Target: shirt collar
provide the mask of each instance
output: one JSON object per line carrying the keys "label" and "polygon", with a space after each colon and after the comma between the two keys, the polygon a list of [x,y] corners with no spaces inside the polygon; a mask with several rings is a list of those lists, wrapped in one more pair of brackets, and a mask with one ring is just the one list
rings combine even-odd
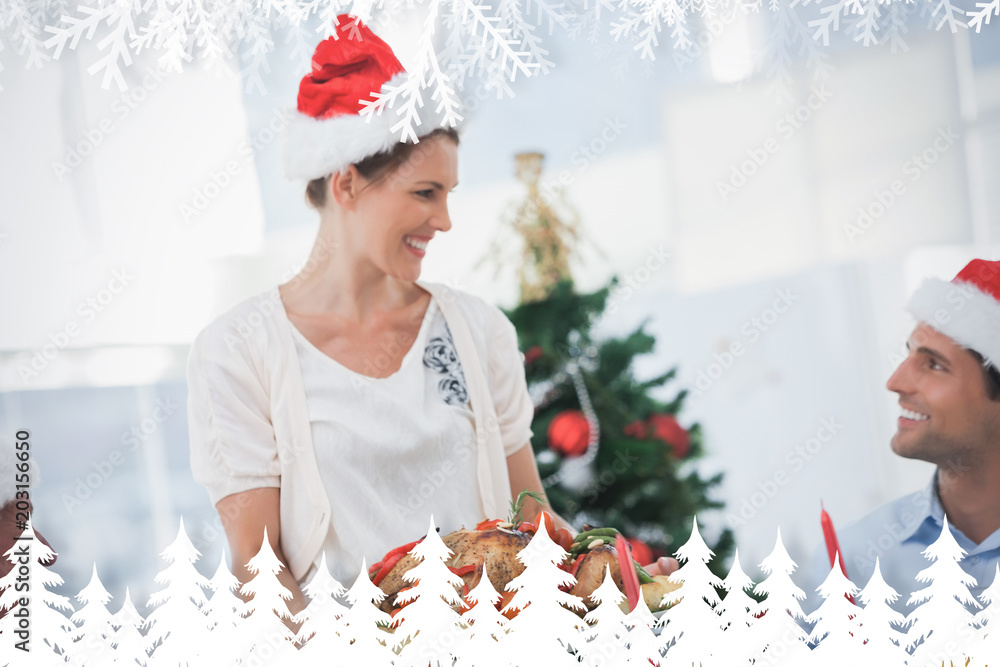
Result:
{"label": "shirt collar", "polygon": [[938,493],[938,472],[936,468],[934,473],[926,486],[915,494],[913,503],[914,507],[924,508],[923,513],[915,516],[915,520],[910,524],[901,541],[905,541],[911,538],[929,518],[938,527],[943,526],[944,512]]}

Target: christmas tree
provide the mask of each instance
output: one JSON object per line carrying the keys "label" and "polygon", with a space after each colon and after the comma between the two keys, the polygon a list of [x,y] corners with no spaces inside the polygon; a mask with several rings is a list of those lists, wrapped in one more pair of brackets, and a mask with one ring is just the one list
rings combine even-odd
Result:
{"label": "christmas tree", "polygon": [[758,602],[748,594],[755,584],[743,570],[739,558],[738,548],[734,554],[732,566],[722,585],[727,593],[716,608],[724,633],[724,640],[713,654],[719,663],[726,665],[748,665],[751,658],[755,657],[753,637],[754,631],[753,626],[758,607]]}
{"label": "christmas tree", "polygon": [[151,595],[148,605],[156,608],[146,618],[147,636],[147,649],[153,650],[153,663],[185,665],[192,661],[207,643],[208,630],[204,609],[207,602],[205,591],[209,586],[208,580],[196,569],[195,564],[201,555],[193,545],[186,533],[182,518],[176,539],[160,555],[170,565],[156,575],[155,581],[166,588]]}
{"label": "christmas tree", "polygon": [[455,652],[456,660],[455,667],[507,667],[510,663],[506,656],[503,643],[506,633],[507,618],[495,607],[501,599],[501,594],[495,590],[489,578],[486,564],[484,562],[482,575],[479,582],[464,599],[463,622],[470,627]]}
{"label": "christmas tree", "polygon": [[149,654],[147,650],[145,637],[141,633],[139,629],[145,625],[145,620],[138,611],[131,600],[129,589],[126,588],[124,601],[119,611],[113,616],[112,623],[116,630],[112,640],[115,647],[115,652],[113,660],[107,664],[146,667],[149,661]]}
{"label": "christmas tree", "polygon": [[337,656],[338,664],[353,665],[391,665],[395,655],[390,645],[394,640],[389,632],[392,621],[390,615],[382,611],[379,606],[385,597],[385,593],[372,583],[368,575],[367,561],[363,559],[359,575],[344,597],[350,608],[339,620],[349,642],[347,649],[343,654]]}
{"label": "christmas tree", "polygon": [[[27,526],[13,546],[2,555],[15,567],[0,582],[0,606],[9,611],[0,621],[0,636],[4,643],[4,650],[0,654],[0,665],[40,667],[67,664],[73,643],[72,634],[76,628],[64,612],[74,612],[70,599],[51,590],[63,585],[62,577],[46,567],[54,561],[55,552],[37,538],[29,519]],[[23,635],[21,600],[26,597],[31,631]],[[29,584],[29,591],[18,590],[18,578]]]}
{"label": "christmas tree", "polygon": [[301,623],[298,638],[304,645],[299,655],[310,664],[330,664],[330,656],[341,654],[350,641],[340,635],[344,625],[340,622],[348,608],[336,599],[346,596],[346,589],[329,573],[325,551],[315,574],[302,590],[310,599],[309,604],[293,618],[296,623]]}
{"label": "christmas tree", "polygon": [[113,660],[113,617],[107,607],[111,597],[100,580],[94,563],[91,582],[76,597],[82,606],[70,619],[77,626],[71,633],[71,638],[74,642],[72,651],[78,661],[84,660],[91,664],[110,664]]}
{"label": "christmas tree", "polygon": [[805,594],[790,578],[796,567],[783,545],[779,528],[774,549],[759,565],[768,577],[754,587],[754,593],[766,596],[757,608],[757,619],[753,626],[752,639],[763,648],[763,656],[758,656],[755,663],[796,667],[807,663],[811,652],[807,646],[808,635],[796,621],[805,617],[799,602],[805,598]]}
{"label": "christmas tree", "polygon": [[899,594],[887,584],[881,574],[879,557],[876,557],[875,568],[868,582],[858,595],[858,602],[864,605],[857,617],[860,628],[856,636],[864,643],[866,659],[879,664],[901,664],[905,659],[905,634],[898,629],[906,624],[905,617],[890,606],[899,598]]}
{"label": "christmas tree", "polygon": [[712,573],[708,566],[714,555],[704,542],[697,527],[697,523],[694,519],[690,537],[677,553],[682,566],[671,575],[671,580],[683,582],[682,587],[665,595],[663,602],[673,605],[663,613],[661,620],[665,625],[661,638],[661,646],[665,649],[668,661],[680,664],[701,664],[706,667],[720,663],[710,657],[723,641],[722,622],[716,608],[721,602],[717,589],[723,587],[722,580]]}
{"label": "christmas tree", "polygon": [[584,664],[616,666],[628,664],[628,649],[627,645],[629,633],[625,614],[619,606],[625,598],[611,576],[609,566],[605,566],[605,578],[601,585],[591,594],[590,599],[598,605],[585,616],[585,621],[593,626],[582,631],[585,643],[581,642],[580,649]]}
{"label": "christmas tree", "polygon": [[860,610],[852,600],[860,591],[843,573],[840,566],[839,553],[837,553],[830,573],[817,590],[825,602],[807,619],[815,624],[811,640],[819,643],[812,656],[821,665],[859,664],[868,653],[862,653],[863,641],[861,637],[861,628],[858,616]]}
{"label": "christmas tree", "polygon": [[265,527],[261,550],[246,563],[247,570],[255,576],[241,586],[240,591],[244,596],[252,596],[245,605],[246,618],[239,630],[244,646],[253,647],[249,657],[252,662],[278,665],[294,656],[296,651],[293,646],[295,635],[283,621],[291,617],[286,603],[293,595],[277,577],[283,566],[270,544]]}
{"label": "christmas tree", "polygon": [[204,609],[207,627],[211,630],[212,641],[205,647],[204,657],[207,664],[231,664],[243,654],[243,648],[239,642],[246,604],[236,593],[241,585],[236,576],[232,574],[227,565],[224,552],[220,558],[220,563],[215,573],[208,583],[213,593]]}
{"label": "christmas tree", "polygon": [[439,537],[432,515],[426,538],[415,546],[409,554],[421,561],[402,576],[410,585],[398,594],[397,601],[402,607],[395,619],[397,643],[403,646],[395,665],[450,667],[452,660],[448,647],[452,647],[460,641],[462,618],[454,608],[461,606],[461,594],[456,588],[463,585],[463,580],[444,564],[454,554]]}
{"label": "christmas tree", "polygon": [[659,625],[659,621],[645,604],[639,604],[625,616],[623,624],[630,629],[626,639],[629,648],[627,665],[648,666],[658,667],[662,658],[659,646],[660,641],[654,630]]}
{"label": "christmas tree", "polygon": [[[506,313],[517,329],[528,384],[536,403],[532,444],[550,503],[559,514],[578,526],[586,523],[617,528],[630,537],[637,560],[644,561],[671,553],[688,538],[691,516],[723,506],[710,498],[710,491],[722,481],[721,473],[705,480],[691,463],[703,454],[700,427],[696,424],[686,428],[678,420],[687,392],[681,389],[665,400],[654,397],[675,378],[676,368],[649,379],[639,379],[632,368],[637,357],[653,352],[655,339],[644,331],[645,324],[622,338],[595,339],[592,330],[605,312],[609,295],[617,287],[617,281],[593,293],[577,293],[568,270],[580,235],[574,220],[560,220],[558,203],[539,191],[540,154],[519,155],[518,175],[527,187],[526,200],[516,207],[510,226],[522,237],[524,249],[520,273],[522,303]],[[712,564],[713,573],[723,577],[734,536],[727,529],[709,545],[717,557]]]}
{"label": "christmas tree", "polygon": [[518,613],[508,624],[508,631],[518,634],[518,642],[531,653],[525,657],[525,664],[546,665],[552,667],[577,665],[578,659],[568,651],[577,647],[584,641],[580,632],[585,622],[574,612],[583,610],[585,606],[580,599],[563,591],[564,586],[575,584],[575,577],[559,568],[566,552],[548,536],[544,519],[526,548],[515,556],[525,565],[525,570],[507,584],[506,590],[516,592],[502,611],[509,612],[517,609]]}
{"label": "christmas tree", "polygon": [[940,537],[921,553],[932,563],[915,577],[918,582],[929,583],[926,587],[912,592],[907,605],[919,604],[907,617],[907,621],[912,623],[908,632],[909,645],[915,648],[913,655],[913,664],[923,664],[931,660],[935,663],[950,660],[956,664],[964,664],[963,646],[969,634],[968,629],[974,617],[969,608],[977,610],[982,607],[968,588],[977,583],[974,577],[963,570],[959,564],[966,554],[951,534],[948,521],[945,516]]}
{"label": "christmas tree", "polygon": [[971,667],[978,667],[978,665],[990,665],[987,656],[1000,656],[1000,563],[995,568],[993,583],[979,596],[985,608],[977,614],[975,620],[979,629],[977,636],[968,654],[979,658],[972,663]]}

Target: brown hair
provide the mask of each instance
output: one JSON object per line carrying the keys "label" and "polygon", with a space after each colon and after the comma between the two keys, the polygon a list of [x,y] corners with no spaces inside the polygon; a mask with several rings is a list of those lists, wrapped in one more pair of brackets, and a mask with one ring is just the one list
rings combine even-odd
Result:
{"label": "brown hair", "polygon": [[979,353],[970,349],[968,351],[976,360],[981,365],[987,395],[989,399],[995,401],[1000,400],[1000,371],[991,363],[987,363],[984,357]]}
{"label": "brown hair", "polygon": [[[418,144],[407,142],[396,142],[392,149],[369,156],[354,165],[361,176],[373,182],[378,181],[399,169],[409,158]],[[309,204],[316,209],[322,208],[325,204],[329,186],[330,173],[309,182],[306,188],[306,197]],[[439,127],[427,134],[420,137],[420,142],[440,136],[444,136],[450,139],[457,145],[459,141],[459,135],[454,128],[445,128]]]}

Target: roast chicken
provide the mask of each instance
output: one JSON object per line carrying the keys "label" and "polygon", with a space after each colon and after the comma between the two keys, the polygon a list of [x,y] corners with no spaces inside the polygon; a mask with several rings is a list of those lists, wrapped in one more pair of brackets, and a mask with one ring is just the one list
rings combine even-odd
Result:
{"label": "roast chicken", "polygon": [[[531,535],[515,531],[506,532],[495,528],[490,530],[458,530],[442,536],[442,540],[453,553],[452,559],[445,564],[457,568],[485,563],[491,582],[496,590],[502,592],[508,583],[523,572],[525,567],[515,556],[529,543]],[[379,584],[379,588],[387,595],[380,608],[388,613],[394,608],[396,596],[400,590],[413,584],[402,579],[404,574],[418,563],[412,555],[408,554],[397,562]],[[470,591],[478,584],[482,575],[482,568],[477,568],[461,577]]]}
{"label": "roast chicken", "polygon": [[[525,568],[516,555],[526,547],[532,536],[523,532],[493,528],[484,530],[459,530],[443,535],[441,539],[454,555],[446,564],[456,569],[475,566],[461,576],[468,590],[474,589],[481,579],[483,568],[478,566],[484,562],[495,591],[503,592],[509,582],[521,574]],[[580,559],[575,571],[576,583],[569,592],[582,599],[588,610],[597,605],[589,597],[604,581],[606,567],[610,569],[610,575],[620,590],[625,590],[616,549],[607,543],[590,549]],[[404,580],[403,575],[419,562],[408,553],[391,567],[378,584],[386,595],[379,608],[390,614],[395,607],[398,592],[414,584]],[[659,576],[654,578],[654,583],[642,585],[645,599],[656,607],[663,594],[678,587]],[[573,557],[567,556],[566,566],[575,561]]]}

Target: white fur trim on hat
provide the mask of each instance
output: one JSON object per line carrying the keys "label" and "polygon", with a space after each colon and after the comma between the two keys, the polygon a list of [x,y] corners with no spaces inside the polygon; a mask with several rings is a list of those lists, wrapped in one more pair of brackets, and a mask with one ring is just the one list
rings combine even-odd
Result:
{"label": "white fur trim on hat", "polygon": [[971,284],[963,282],[949,282],[938,279],[927,279],[911,298],[908,309],[917,319],[952,339],[961,346],[976,351],[996,365],[1000,365],[1000,302]]}
{"label": "white fur trim on hat", "polygon": [[[283,135],[282,156],[285,175],[288,180],[300,180],[309,181],[341,170],[370,156],[389,150],[401,137],[391,129],[401,118],[394,109],[383,108],[381,112],[371,114],[370,122],[359,114],[339,116],[327,119],[316,119],[293,109]],[[439,126],[440,120],[431,103],[426,102],[417,110],[420,121],[419,128],[427,133]],[[383,90],[404,84],[407,73],[401,71],[383,86]]]}
{"label": "white fur trim on hat", "polygon": [[16,494],[15,481],[16,463],[14,442],[8,443],[0,443],[0,507],[14,499]]}

